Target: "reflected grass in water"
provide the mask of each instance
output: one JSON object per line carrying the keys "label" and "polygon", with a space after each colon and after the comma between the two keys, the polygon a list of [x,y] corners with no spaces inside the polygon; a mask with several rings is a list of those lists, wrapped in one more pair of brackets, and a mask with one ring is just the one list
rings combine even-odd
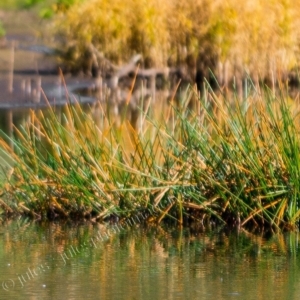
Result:
{"label": "reflected grass in water", "polygon": [[[265,299],[270,297],[274,299],[294,299],[299,291],[299,277],[298,254],[299,242],[297,233],[281,234],[268,237],[253,235],[244,230],[235,232],[219,230],[205,232],[196,228],[185,229],[169,228],[162,226],[133,227],[112,236],[95,247],[80,247],[82,245],[89,245],[92,238],[109,227],[88,224],[76,226],[65,223],[32,223],[20,219],[19,221],[10,221],[2,224],[0,238],[0,260],[3,264],[0,273],[1,282],[10,279],[15,281],[15,288],[9,292],[1,291],[0,297],[9,295],[18,300],[30,295],[45,299],[61,298],[114,299],[131,299],[135,297],[141,299],[165,298],[180,299],[185,298],[210,299],[215,296],[221,299],[230,299],[234,294],[246,299]],[[27,278],[28,268],[32,271],[42,264],[49,268],[38,276]],[[67,253],[71,247],[81,249],[65,264],[61,259],[62,254]],[[26,278],[22,288],[18,277],[22,275]]]}

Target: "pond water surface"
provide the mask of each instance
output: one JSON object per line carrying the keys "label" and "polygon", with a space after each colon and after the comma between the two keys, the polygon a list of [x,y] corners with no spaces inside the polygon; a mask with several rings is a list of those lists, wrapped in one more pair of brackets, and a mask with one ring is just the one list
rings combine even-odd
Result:
{"label": "pond water surface", "polygon": [[298,234],[275,235],[267,239],[244,231],[228,233],[222,229],[206,231],[176,228],[144,227],[139,224],[125,227],[114,225],[74,225],[51,223],[35,223],[20,219],[15,221],[4,222],[0,229],[0,299],[265,299],[297,299],[300,292],[300,267]]}

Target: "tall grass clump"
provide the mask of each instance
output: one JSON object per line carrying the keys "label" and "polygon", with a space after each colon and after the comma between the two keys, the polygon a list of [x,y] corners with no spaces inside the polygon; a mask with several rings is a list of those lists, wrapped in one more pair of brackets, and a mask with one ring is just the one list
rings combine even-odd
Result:
{"label": "tall grass clump", "polygon": [[[196,99],[196,111],[188,109],[188,103],[184,102],[179,106],[172,104],[165,109],[151,107],[156,113],[163,112],[162,118],[142,116],[139,128],[135,129],[125,121],[118,125],[104,114],[101,127],[96,124],[91,115],[78,106],[67,105],[60,119],[51,108],[48,114],[32,112],[30,122],[23,128],[16,131],[13,151],[2,141],[2,149],[15,161],[2,187],[1,204],[2,213],[12,214],[16,213],[29,214],[37,218],[86,218],[98,221],[115,214],[124,218],[144,212],[149,221],[176,220],[181,224],[193,220],[202,224],[213,222],[231,225],[282,228],[296,228],[300,213],[299,206],[300,180],[298,101],[289,100],[284,88],[276,95],[270,89],[252,90],[243,101],[234,96],[225,99],[222,94],[217,95],[207,87],[204,99]],[[192,96],[195,91],[190,89]]]}

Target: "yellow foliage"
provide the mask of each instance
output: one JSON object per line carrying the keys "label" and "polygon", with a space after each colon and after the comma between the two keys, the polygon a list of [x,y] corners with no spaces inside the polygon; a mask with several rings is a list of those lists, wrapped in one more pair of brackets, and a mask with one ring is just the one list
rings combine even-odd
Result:
{"label": "yellow foliage", "polygon": [[300,0],[246,0],[242,1],[232,0],[163,0],[87,0],[80,1],[63,14],[56,16],[56,30],[64,37],[68,44],[75,48],[78,57],[90,43],[106,56],[116,61],[127,60],[135,53],[140,53],[149,58],[157,65],[164,65],[171,57],[178,61],[190,53],[196,57],[201,53],[217,56],[220,62],[228,62],[235,68],[242,68],[251,74],[266,76],[272,72],[284,71],[296,65],[299,51],[300,23],[299,25]]}

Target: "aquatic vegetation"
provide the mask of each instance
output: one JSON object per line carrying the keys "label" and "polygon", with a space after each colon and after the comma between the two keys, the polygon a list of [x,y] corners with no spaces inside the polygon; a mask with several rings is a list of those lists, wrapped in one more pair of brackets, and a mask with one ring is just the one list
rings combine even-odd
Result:
{"label": "aquatic vegetation", "polygon": [[[28,214],[35,218],[54,218],[89,219],[97,222],[115,215],[123,219],[141,213],[149,222],[167,220],[180,222],[196,221],[203,225],[210,222],[235,226],[249,226],[281,228],[294,228],[298,223],[300,212],[298,203],[300,190],[299,177],[300,164],[299,153],[299,100],[289,100],[284,87],[277,93],[267,89],[259,89],[249,83],[249,90],[242,101],[234,94],[225,96],[221,92],[215,93],[207,86],[205,95],[200,99],[194,97],[194,110],[189,109],[188,97],[181,104],[154,103],[145,114],[142,109],[136,130],[124,117],[119,124],[103,110],[100,122],[95,122],[92,114],[83,110],[79,105],[66,104],[64,113],[60,116],[55,114],[55,109],[50,107],[48,114],[32,111],[30,122],[20,130],[15,129],[16,137],[12,139],[14,151],[2,139],[1,147],[14,162],[2,185],[0,204],[2,214]],[[196,91],[191,88],[190,93],[196,96]]]}

